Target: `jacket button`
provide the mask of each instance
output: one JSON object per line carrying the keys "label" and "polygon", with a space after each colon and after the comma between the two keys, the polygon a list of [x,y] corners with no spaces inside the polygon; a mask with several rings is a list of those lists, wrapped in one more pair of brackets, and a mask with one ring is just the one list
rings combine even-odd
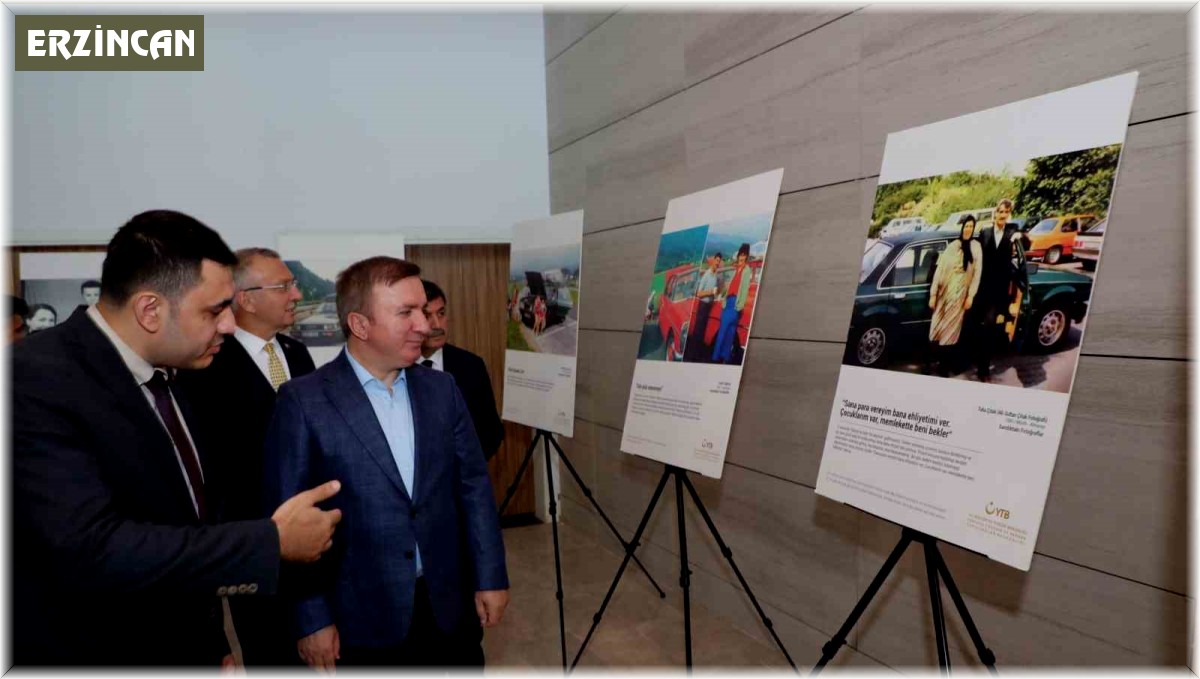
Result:
{"label": "jacket button", "polygon": [[249,586],[246,584],[242,584],[238,586],[237,591],[240,594],[246,594],[249,590]]}
{"label": "jacket button", "polygon": [[225,596],[228,590],[228,588],[224,586],[221,586],[217,588],[217,595],[220,596]]}
{"label": "jacket button", "polygon": [[405,558],[410,560],[414,559],[414,552],[411,550],[406,550],[404,553]]}
{"label": "jacket button", "polygon": [[248,587],[247,592],[251,594],[255,593],[258,591],[258,587],[257,583],[251,583]]}

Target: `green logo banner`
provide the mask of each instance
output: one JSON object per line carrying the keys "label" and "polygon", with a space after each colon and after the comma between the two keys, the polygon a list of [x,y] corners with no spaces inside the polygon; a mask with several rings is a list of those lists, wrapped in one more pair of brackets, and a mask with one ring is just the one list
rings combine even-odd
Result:
{"label": "green logo banner", "polygon": [[201,15],[16,15],[15,70],[20,71],[204,71],[203,31],[205,18]]}

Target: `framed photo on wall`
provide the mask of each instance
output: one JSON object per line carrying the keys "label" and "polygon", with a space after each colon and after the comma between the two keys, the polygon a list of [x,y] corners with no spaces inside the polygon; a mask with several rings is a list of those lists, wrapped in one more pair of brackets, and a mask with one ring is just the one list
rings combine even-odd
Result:
{"label": "framed photo on wall", "polygon": [[29,309],[26,322],[31,335],[63,322],[78,308],[93,305],[99,300],[101,270],[107,246],[99,243],[55,246],[13,246],[9,248],[11,278],[8,283],[9,293],[24,299]]}

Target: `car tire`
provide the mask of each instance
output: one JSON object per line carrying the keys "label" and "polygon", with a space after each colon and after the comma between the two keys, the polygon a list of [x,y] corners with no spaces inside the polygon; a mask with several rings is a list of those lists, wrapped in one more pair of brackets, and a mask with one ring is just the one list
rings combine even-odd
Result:
{"label": "car tire", "polygon": [[1086,271],[1093,272],[1096,270],[1097,261],[1089,259],[1084,259],[1080,261],[1082,269]]}
{"label": "car tire", "polygon": [[1053,304],[1037,314],[1036,321],[1030,328],[1032,345],[1037,353],[1053,353],[1060,349],[1069,336],[1071,325],[1070,313],[1060,304]]}
{"label": "car tire", "polygon": [[882,326],[872,326],[857,335],[849,348],[853,363],[859,366],[877,368],[884,367],[887,362],[889,350],[889,337],[886,329]]}
{"label": "car tire", "polygon": [[1046,253],[1044,259],[1046,264],[1052,265],[1059,264],[1062,259],[1062,249],[1058,246],[1052,246]]}

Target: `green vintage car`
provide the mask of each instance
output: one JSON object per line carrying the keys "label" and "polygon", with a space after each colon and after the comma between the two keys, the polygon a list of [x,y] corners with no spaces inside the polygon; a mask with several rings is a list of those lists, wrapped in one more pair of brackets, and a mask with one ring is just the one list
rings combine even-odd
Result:
{"label": "green vintage car", "polygon": [[[885,367],[890,359],[921,350],[927,345],[932,312],[929,306],[929,291],[938,258],[955,234],[942,231],[911,233],[880,238],[863,253],[861,273],[851,320],[844,363],[871,367]],[[1013,264],[1021,273],[1021,286],[1030,293],[1023,295],[1022,307],[1013,341],[1014,351],[1051,353],[1061,348],[1068,336],[1071,322],[1081,322],[1086,314],[1092,288],[1092,278],[1074,273],[1040,268],[1038,264],[1026,261],[1023,250],[1018,248]]]}

